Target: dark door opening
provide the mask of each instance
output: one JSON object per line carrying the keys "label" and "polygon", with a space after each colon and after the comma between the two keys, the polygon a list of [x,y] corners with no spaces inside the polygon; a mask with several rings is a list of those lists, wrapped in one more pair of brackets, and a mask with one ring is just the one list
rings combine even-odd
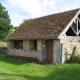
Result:
{"label": "dark door opening", "polygon": [[51,64],[53,61],[53,40],[46,40],[46,58],[47,56],[46,60],[47,58],[47,63]]}

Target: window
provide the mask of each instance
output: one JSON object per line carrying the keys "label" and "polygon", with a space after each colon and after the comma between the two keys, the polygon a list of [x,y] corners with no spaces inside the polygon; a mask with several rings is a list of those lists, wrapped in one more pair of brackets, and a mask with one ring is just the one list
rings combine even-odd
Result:
{"label": "window", "polygon": [[17,49],[21,49],[22,51],[23,47],[23,41],[21,40],[14,40],[14,48]]}
{"label": "window", "polygon": [[37,40],[30,40],[30,49],[34,51],[37,51]]}

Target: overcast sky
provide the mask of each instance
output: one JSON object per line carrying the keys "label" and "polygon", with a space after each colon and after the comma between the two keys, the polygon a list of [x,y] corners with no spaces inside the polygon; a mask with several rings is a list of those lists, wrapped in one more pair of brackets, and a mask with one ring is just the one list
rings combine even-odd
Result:
{"label": "overcast sky", "polygon": [[5,6],[8,11],[11,21],[11,24],[15,26],[19,26],[20,24],[21,23],[22,23],[24,19],[29,19],[43,16],[52,14],[68,10],[72,9],[71,10],[73,9],[80,8],[80,0],[0,0],[0,4],[1,3]]}

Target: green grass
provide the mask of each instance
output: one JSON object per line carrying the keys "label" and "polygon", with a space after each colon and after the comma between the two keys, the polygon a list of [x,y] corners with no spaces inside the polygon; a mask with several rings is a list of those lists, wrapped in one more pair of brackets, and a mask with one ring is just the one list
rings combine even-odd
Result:
{"label": "green grass", "polygon": [[0,54],[0,80],[80,80],[80,64],[70,64],[56,65],[51,65],[45,64],[43,65],[35,63],[30,63],[22,62],[17,60],[17,61],[13,59],[6,58],[4,54]]}
{"label": "green grass", "polygon": [[7,47],[7,43],[1,40],[0,41],[0,47]]}

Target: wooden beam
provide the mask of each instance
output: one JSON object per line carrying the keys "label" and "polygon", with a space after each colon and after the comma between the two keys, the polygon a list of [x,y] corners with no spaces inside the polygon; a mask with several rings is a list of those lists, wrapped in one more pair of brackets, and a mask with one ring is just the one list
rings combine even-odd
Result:
{"label": "wooden beam", "polygon": [[79,16],[78,18],[79,23],[80,21]]}
{"label": "wooden beam", "polygon": [[59,40],[63,35],[63,34],[67,33],[66,32],[72,24],[75,19],[77,18],[80,13],[80,10],[79,10],[69,23],[67,25],[65,28],[58,37]]}
{"label": "wooden beam", "polygon": [[78,35],[78,17],[76,20],[77,32],[77,37]]}
{"label": "wooden beam", "polygon": [[77,34],[71,25],[71,28],[76,35],[77,35]]}
{"label": "wooden beam", "polygon": [[[78,15],[77,20],[78,18],[78,24],[80,23],[80,19]],[[78,37],[80,33],[80,30],[78,29]],[[79,28],[79,24],[78,26],[78,27]],[[80,15],[80,14],[79,13],[79,15]]]}

